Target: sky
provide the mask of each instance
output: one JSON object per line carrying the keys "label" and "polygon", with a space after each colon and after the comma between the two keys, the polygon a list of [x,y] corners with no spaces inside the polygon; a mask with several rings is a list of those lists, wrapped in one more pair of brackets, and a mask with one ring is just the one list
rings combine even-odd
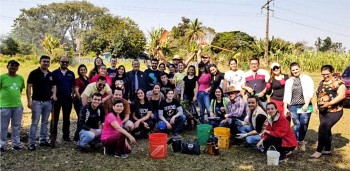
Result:
{"label": "sky", "polygon": [[[144,31],[146,35],[153,28],[157,28],[162,27],[169,30],[180,22],[182,16],[192,19],[198,18],[204,25],[215,29],[216,32],[233,31],[242,31],[258,39],[265,37],[266,19],[266,10],[261,10],[261,7],[265,4],[267,0],[166,0],[90,0],[94,5],[108,8],[112,14],[124,17],[129,17],[139,24],[140,29]],[[329,36],[334,42],[341,42],[349,51],[350,47],[350,0],[274,0],[270,6],[271,10],[270,15],[270,39],[274,36],[294,43],[299,42],[305,42],[312,47],[319,36],[322,40]],[[20,15],[20,9],[28,9],[33,7],[37,7],[37,4],[48,4],[54,2],[65,2],[61,0],[0,0],[0,35],[5,35],[11,31],[14,19]]]}

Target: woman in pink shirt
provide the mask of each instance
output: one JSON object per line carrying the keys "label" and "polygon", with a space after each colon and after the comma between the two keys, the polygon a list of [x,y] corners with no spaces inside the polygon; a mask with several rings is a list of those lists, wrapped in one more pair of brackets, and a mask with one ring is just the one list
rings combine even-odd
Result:
{"label": "woman in pink shirt", "polygon": [[131,153],[131,149],[129,145],[126,140],[126,136],[129,139],[130,143],[136,143],[136,141],[134,137],[125,130],[122,126],[122,122],[121,115],[123,115],[124,106],[122,100],[115,100],[113,104],[113,112],[109,113],[106,115],[104,125],[101,136],[102,145],[104,146],[104,154],[107,155],[114,155],[114,157],[116,157],[127,158],[129,153]]}
{"label": "woman in pink shirt", "polygon": [[[205,114],[209,114],[210,108],[210,99],[209,95],[210,87],[210,81],[211,75],[207,69],[204,63],[199,63],[198,67],[199,69],[198,89],[197,98],[198,104],[200,108],[200,120],[203,125],[205,122]],[[205,111],[206,109],[206,113]]]}
{"label": "woman in pink shirt", "polygon": [[102,64],[103,65],[100,65],[98,69],[99,73],[97,74],[92,77],[90,82],[92,83],[93,82],[97,82],[99,76],[103,76],[107,79],[107,83],[111,88],[112,86],[112,78],[107,75],[107,70],[106,65]]}

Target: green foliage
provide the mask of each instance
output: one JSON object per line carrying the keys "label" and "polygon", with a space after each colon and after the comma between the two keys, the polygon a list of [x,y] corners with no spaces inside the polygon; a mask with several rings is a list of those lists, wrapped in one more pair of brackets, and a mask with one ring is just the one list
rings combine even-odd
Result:
{"label": "green foliage", "polygon": [[[239,31],[234,31],[230,32],[225,32],[217,33],[214,38],[212,42],[212,45],[225,48],[237,52],[241,52],[249,50],[250,52],[253,48],[252,46],[254,43],[254,38],[251,36],[243,32]],[[222,50],[212,47],[211,50],[215,53],[220,53]]]}
{"label": "green foliage", "polygon": [[37,7],[28,9],[21,9],[21,14],[16,18],[13,31],[12,31],[11,35],[17,39],[30,44],[34,43],[39,48],[42,39],[44,39],[46,32],[56,37],[60,40],[60,44],[66,43],[68,47],[79,50],[78,47],[80,39],[81,33],[83,31],[90,29],[92,23],[92,19],[96,17],[96,16],[100,16],[109,11],[105,8],[95,7],[93,4],[86,1],[69,1],[62,3],[53,3],[45,5],[38,5]]}
{"label": "green foliage", "polygon": [[320,37],[318,37],[315,43],[316,49],[319,51],[323,52],[330,51],[334,52],[343,53],[345,52],[345,48],[342,47],[342,43],[338,42],[332,42],[331,38],[329,37],[326,38],[322,40]]}
{"label": "green foliage", "polygon": [[115,53],[123,57],[131,57],[136,58],[144,49],[145,44],[146,46],[146,41],[143,32],[139,29],[137,24],[129,18],[125,18],[108,15],[103,15],[95,19],[92,26],[91,30],[87,31],[84,35],[83,44],[86,52],[92,51],[96,52],[101,51]]}
{"label": "green foliage", "polygon": [[15,54],[20,52],[19,45],[13,38],[9,36],[10,37],[6,37],[3,41],[2,39],[0,47],[0,52],[5,55],[11,55],[9,56],[15,55]]}

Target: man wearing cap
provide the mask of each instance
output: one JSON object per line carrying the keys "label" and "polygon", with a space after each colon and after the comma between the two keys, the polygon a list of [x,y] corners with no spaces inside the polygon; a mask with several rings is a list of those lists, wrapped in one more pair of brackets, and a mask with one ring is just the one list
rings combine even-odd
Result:
{"label": "man wearing cap", "polygon": [[34,70],[29,74],[27,82],[27,89],[26,89],[28,104],[28,108],[32,110],[32,122],[30,127],[29,136],[29,150],[36,150],[36,132],[38,123],[41,116],[41,125],[39,141],[39,146],[52,146],[47,141],[47,128],[48,120],[50,113],[52,109],[52,100],[55,101],[57,100],[56,95],[56,83],[54,79],[53,75],[48,69],[50,65],[50,57],[44,55],[40,57],[40,67]]}
{"label": "man wearing cap", "polygon": [[53,76],[56,81],[57,95],[57,101],[55,101],[53,111],[53,117],[51,118],[50,131],[51,135],[52,145],[54,145],[57,135],[57,131],[59,116],[62,107],[63,121],[63,126],[62,130],[63,134],[63,140],[69,142],[71,141],[69,137],[70,120],[70,116],[72,107],[74,88],[75,75],[72,71],[68,69],[69,61],[68,57],[63,56],[65,57],[61,57],[60,62],[60,67],[52,72]]}
{"label": "man wearing cap", "polygon": [[12,145],[13,149],[17,151],[22,149],[20,138],[21,124],[23,112],[23,108],[21,100],[21,92],[25,87],[24,80],[22,76],[17,74],[16,73],[20,64],[14,60],[10,60],[7,65],[8,73],[0,75],[0,109],[1,119],[0,146],[1,154],[6,150],[7,142],[7,137],[8,127],[11,119],[12,132],[11,137]]}
{"label": "man wearing cap", "polygon": [[159,63],[158,59],[154,58],[152,58],[151,61],[151,68],[149,68],[144,71],[147,76],[148,74],[149,80],[149,85],[150,85],[148,90],[147,91],[153,88],[154,85],[159,83],[160,76],[161,72],[158,69],[158,63]]}
{"label": "man wearing cap", "polygon": [[187,68],[187,66],[196,54],[197,53],[193,53],[187,60],[183,62],[183,58],[178,55],[175,55],[173,58],[173,63],[168,62],[164,55],[162,51],[160,50],[162,49],[158,49],[157,52],[160,58],[163,62],[168,67],[172,64],[176,65],[175,66],[175,71],[178,72],[178,63],[182,63],[184,64],[184,68]]}
{"label": "man wearing cap", "polygon": [[236,135],[237,132],[238,134],[237,124],[236,126],[235,120],[240,119],[238,120],[243,120],[247,114],[248,109],[248,105],[247,104],[243,99],[240,93],[240,89],[233,86],[230,86],[227,91],[227,93],[229,97],[230,100],[227,106],[228,110],[227,114],[225,114],[225,119],[222,121],[221,122],[219,126],[222,127],[230,127],[231,129],[231,135]]}
{"label": "man wearing cap", "polygon": [[266,107],[267,101],[266,93],[267,89],[266,88],[266,84],[269,81],[270,77],[269,73],[265,70],[263,69],[259,69],[259,65],[260,65],[258,57],[254,57],[250,59],[250,70],[246,72],[243,78],[242,88],[246,91],[251,95],[257,96],[262,104],[263,104],[263,107]]}

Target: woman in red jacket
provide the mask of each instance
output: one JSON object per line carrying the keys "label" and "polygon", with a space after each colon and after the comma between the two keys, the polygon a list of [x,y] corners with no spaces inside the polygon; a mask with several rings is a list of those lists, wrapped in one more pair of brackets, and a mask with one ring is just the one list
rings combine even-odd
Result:
{"label": "woman in red jacket", "polygon": [[268,119],[268,124],[266,128],[263,132],[262,134],[262,138],[256,146],[260,149],[264,149],[265,153],[270,146],[275,146],[276,150],[280,152],[280,161],[285,161],[289,159],[286,156],[286,154],[294,150],[297,146],[297,141],[291,128],[290,129],[290,124],[289,122],[284,115],[278,113],[277,105],[273,102],[269,102],[267,105],[266,109],[269,116]]}

